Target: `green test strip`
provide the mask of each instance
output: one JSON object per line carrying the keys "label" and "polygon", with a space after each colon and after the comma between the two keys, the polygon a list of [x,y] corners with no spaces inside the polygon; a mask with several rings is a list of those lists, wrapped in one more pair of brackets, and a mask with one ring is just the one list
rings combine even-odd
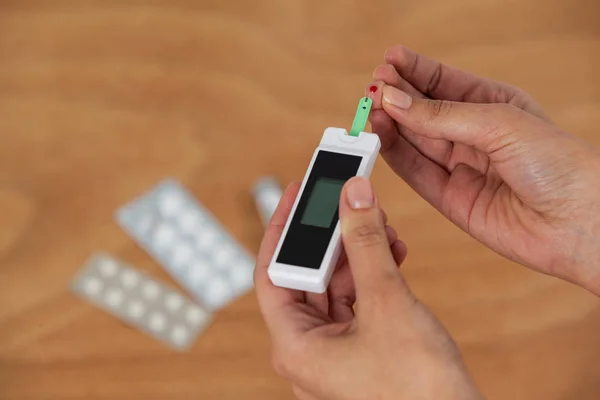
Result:
{"label": "green test strip", "polygon": [[352,136],[359,136],[360,132],[364,131],[369,115],[372,104],[372,100],[368,97],[364,97],[360,99],[355,116],[349,135]]}

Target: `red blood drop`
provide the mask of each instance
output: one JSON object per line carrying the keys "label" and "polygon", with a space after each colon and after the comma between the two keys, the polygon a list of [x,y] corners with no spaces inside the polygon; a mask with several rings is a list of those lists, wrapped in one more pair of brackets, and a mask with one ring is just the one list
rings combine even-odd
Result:
{"label": "red blood drop", "polygon": [[376,92],[378,88],[378,87],[374,85],[369,88],[369,92],[372,93]]}

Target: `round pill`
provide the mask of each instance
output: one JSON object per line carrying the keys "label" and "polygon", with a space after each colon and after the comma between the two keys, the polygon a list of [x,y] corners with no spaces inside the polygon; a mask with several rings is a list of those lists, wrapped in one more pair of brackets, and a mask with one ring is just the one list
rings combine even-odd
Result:
{"label": "round pill", "polygon": [[183,232],[192,233],[197,227],[201,223],[201,218],[198,212],[194,210],[186,210],[179,215],[178,219],[178,223]]}
{"label": "round pill", "polygon": [[199,260],[190,265],[189,272],[189,278],[192,284],[197,285],[202,284],[205,280],[209,278],[210,274],[210,265],[203,260]]}
{"label": "round pill", "polygon": [[172,329],[171,334],[171,340],[178,345],[184,345],[187,341],[189,337],[189,331],[184,326],[180,325],[177,325]]}
{"label": "round pill", "polygon": [[152,224],[153,219],[151,215],[147,214],[146,214],[140,217],[139,218],[135,224],[136,230],[141,234],[145,234],[150,228]]}
{"label": "round pill", "polygon": [[196,243],[198,248],[203,250],[208,248],[214,245],[217,239],[217,236],[213,229],[204,229],[197,234],[196,239]]}
{"label": "round pill", "polygon": [[125,288],[130,289],[136,286],[140,280],[139,276],[135,271],[131,270],[125,270],[121,275],[121,281],[122,283]]}
{"label": "round pill", "polygon": [[117,289],[111,289],[107,291],[106,296],[106,303],[113,307],[117,307],[118,306],[122,303],[124,297],[123,292]]}
{"label": "round pill", "polygon": [[159,203],[159,209],[162,214],[166,216],[171,216],[177,213],[183,205],[184,201],[178,193],[170,192],[165,192],[160,196]]}
{"label": "round pill", "polygon": [[153,240],[156,247],[162,248],[166,247],[172,244],[175,239],[177,235],[175,229],[168,224],[164,223],[158,226],[154,231]]}
{"label": "round pill", "polygon": [[231,288],[227,282],[223,278],[217,277],[209,282],[206,289],[206,294],[210,303],[214,305],[219,306],[223,304],[227,301],[229,297],[231,292]]}
{"label": "round pill", "polygon": [[184,302],[184,299],[179,295],[175,293],[170,293],[166,298],[165,302],[166,306],[169,310],[173,312],[179,310],[182,306]]}
{"label": "round pill", "polygon": [[144,313],[145,312],[145,308],[143,304],[143,303],[138,300],[134,300],[128,305],[127,310],[128,314],[132,317],[136,319],[140,318]]}
{"label": "round pill", "polygon": [[111,277],[115,275],[117,271],[118,267],[115,261],[108,259],[104,259],[99,263],[98,267],[99,269],[101,274],[106,277]]}
{"label": "round pill", "polygon": [[83,288],[85,292],[89,295],[95,296],[95,295],[99,294],[103,287],[103,283],[98,278],[92,277],[86,277],[83,283]]}
{"label": "round pill", "polygon": [[185,312],[185,316],[188,322],[191,324],[196,326],[200,324],[206,319],[205,315],[206,315],[203,311],[203,310],[196,306],[189,306]]}
{"label": "round pill", "polygon": [[158,312],[155,312],[150,316],[149,321],[149,325],[152,330],[156,332],[159,332],[165,329],[166,323],[167,322],[165,317],[162,313]]}
{"label": "round pill", "polygon": [[182,267],[192,259],[193,253],[192,247],[185,243],[180,243],[174,247],[172,256],[172,260],[175,266]]}
{"label": "round pill", "polygon": [[253,284],[253,269],[247,267],[243,265],[238,265],[230,271],[230,277],[232,285],[237,289],[243,289],[251,287]]}
{"label": "round pill", "polygon": [[159,295],[160,289],[158,285],[154,282],[153,281],[149,281],[147,282],[146,282],[142,290],[143,294],[149,299],[154,299]]}
{"label": "round pill", "polygon": [[213,258],[216,264],[221,268],[226,269],[230,267],[233,260],[234,260],[236,251],[231,245],[224,245],[223,247],[217,248],[213,254]]}

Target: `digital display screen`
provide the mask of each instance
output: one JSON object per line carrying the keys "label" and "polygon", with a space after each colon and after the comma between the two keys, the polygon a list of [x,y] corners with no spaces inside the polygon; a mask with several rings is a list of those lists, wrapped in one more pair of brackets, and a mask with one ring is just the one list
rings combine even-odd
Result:
{"label": "digital display screen", "polygon": [[277,262],[312,269],[319,269],[339,220],[339,210],[340,192],[346,181],[357,174],[362,161],[362,156],[319,150],[310,173],[308,177],[277,258]]}
{"label": "digital display screen", "polygon": [[339,204],[340,194],[342,188],[345,182],[343,180],[321,177],[316,180],[313,189],[309,195],[307,204],[300,220],[301,224],[317,227],[325,228],[329,228],[331,224]]}

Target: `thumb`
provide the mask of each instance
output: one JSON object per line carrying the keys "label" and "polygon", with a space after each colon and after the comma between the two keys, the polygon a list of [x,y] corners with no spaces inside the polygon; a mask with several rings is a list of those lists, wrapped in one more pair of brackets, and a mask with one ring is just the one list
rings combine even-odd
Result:
{"label": "thumb", "polygon": [[540,128],[547,128],[547,124],[541,120],[509,104],[499,103],[486,104],[457,102],[416,98],[394,87],[386,85],[383,89],[383,98],[382,105],[385,111],[397,122],[417,134],[434,139],[442,139],[465,144],[475,148],[499,159],[505,159],[503,152],[513,145],[518,145],[523,140],[531,139],[536,132],[540,132]]}
{"label": "thumb", "polygon": [[355,284],[357,303],[363,303],[380,299],[387,300],[392,292],[398,292],[399,286],[404,284],[391,251],[380,210],[370,182],[366,179],[361,177],[353,177],[344,186],[340,200],[340,222],[344,247]]}

